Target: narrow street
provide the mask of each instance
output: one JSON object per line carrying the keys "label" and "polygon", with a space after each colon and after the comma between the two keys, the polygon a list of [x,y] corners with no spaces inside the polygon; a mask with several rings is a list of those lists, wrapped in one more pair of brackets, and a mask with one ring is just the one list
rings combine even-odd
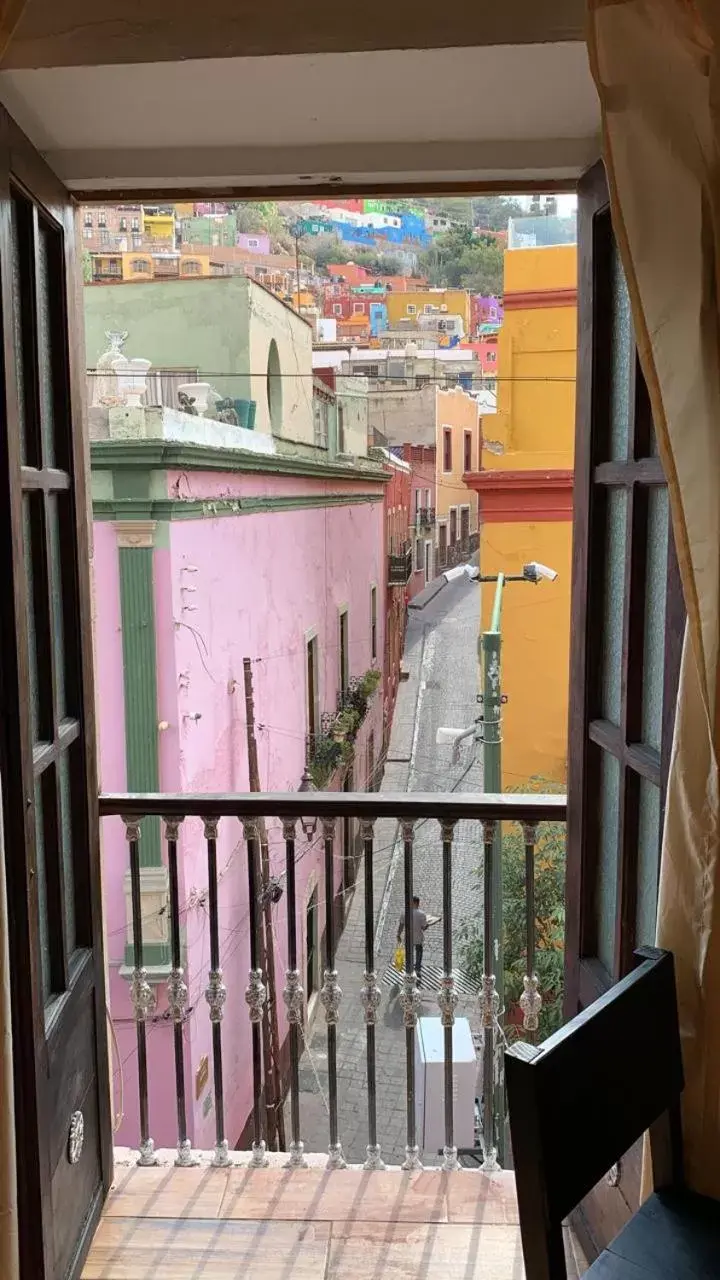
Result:
{"label": "narrow street", "polygon": [[[435,745],[438,726],[467,727],[477,714],[477,641],[480,603],[478,586],[465,580],[445,586],[422,610],[410,609],[404,663],[410,678],[400,686],[382,791],[479,791],[482,786],[482,766],[478,747],[471,739],[461,747],[460,762],[452,764],[450,747]],[[376,971],[384,993],[377,1020],[376,1051],[378,1134],[385,1162],[399,1165],[405,1157],[406,1112],[405,1041],[402,1010],[384,976],[392,960],[404,899],[402,847],[395,822],[376,823],[374,867]],[[336,959],[343,994],[338,1031],[338,1093],[340,1139],[347,1160],[364,1161],[367,1136],[366,1034],[360,992],[365,978],[363,868],[361,864]],[[324,1151],[328,1144],[326,1029],[322,1007],[318,1005],[300,1066],[302,1138],[308,1151]],[[482,912],[482,893],[475,874],[483,862],[480,824],[467,822],[456,828],[453,861],[453,936],[456,965],[462,925]],[[418,824],[414,845],[414,887],[428,916],[440,915],[442,908],[441,839],[435,820]],[[438,1016],[433,968],[442,962],[442,925],[427,930],[424,963],[423,1014]],[[425,1152],[422,1158],[427,1165],[438,1162],[437,1152]],[[468,1015],[471,999],[460,1002],[457,1012]]]}

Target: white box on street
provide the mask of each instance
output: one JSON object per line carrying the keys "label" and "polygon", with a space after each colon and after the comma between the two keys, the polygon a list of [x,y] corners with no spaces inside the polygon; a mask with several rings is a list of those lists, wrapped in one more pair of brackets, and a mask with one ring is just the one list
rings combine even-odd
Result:
{"label": "white box on street", "polygon": [[[416,1027],[415,1050],[416,1102],[415,1108],[417,1141],[421,1151],[434,1156],[442,1152],[445,1142],[444,1103],[444,1029],[439,1017],[420,1017]],[[478,1066],[469,1023],[466,1018],[457,1018],[453,1030],[453,1089],[454,1141],[456,1147],[473,1147],[475,1139],[475,1102]]]}

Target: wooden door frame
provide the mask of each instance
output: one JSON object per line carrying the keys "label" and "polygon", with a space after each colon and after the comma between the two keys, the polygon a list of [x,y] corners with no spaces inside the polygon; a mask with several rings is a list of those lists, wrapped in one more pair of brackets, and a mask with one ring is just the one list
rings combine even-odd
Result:
{"label": "wooden door frame", "polygon": [[[637,808],[630,790],[642,775],[660,787],[662,820],[672,738],[684,622],[684,604],[672,532],[669,528],[666,606],[666,645],[660,754],[656,759],[640,742],[645,548],[645,511],[649,485],[665,483],[659,458],[643,456],[637,461],[599,462],[595,456],[599,433],[607,419],[609,400],[608,370],[601,368],[603,329],[609,312],[610,240],[599,233],[598,215],[609,218],[609,203],[604,169],[600,162],[581,181],[578,215],[578,350],[572,579],[566,893],[566,958],[565,1017],[572,1017],[632,968],[637,857]],[[626,488],[627,500],[620,727],[594,717],[590,697],[600,657],[597,643],[602,627],[603,546],[596,533],[606,496],[612,485]],[[613,754],[620,766],[618,892],[613,974],[608,974],[598,960],[594,932],[597,850],[588,811],[600,784],[597,754],[588,749],[591,741]],[[630,452],[645,455],[653,427],[647,391],[636,354],[630,370],[629,423]]]}
{"label": "wooden door frame", "polygon": [[[21,428],[16,409],[17,393],[13,327],[11,188],[15,188],[42,208],[63,233],[65,289],[53,304],[62,308],[67,336],[66,360],[72,421],[71,456],[79,633],[81,653],[81,698],[79,713],[84,737],[85,819],[90,855],[89,893],[93,934],[98,1100],[103,1185],[106,1193],[112,1180],[112,1135],[109,1064],[106,1030],[105,978],[92,659],[88,446],[83,434],[84,344],[74,246],[75,209],[70,195],[37,153],[4,108],[0,107],[0,299],[3,321],[1,361],[4,381],[6,430],[0,446],[0,491],[12,494],[21,463]],[[23,533],[20,501],[11,501],[0,513],[0,578],[12,586],[12,607],[0,611],[0,657],[4,730],[0,738],[0,772],[3,780],[2,815],[6,847],[26,854],[7,859],[7,882],[17,1162],[20,1274],[29,1279],[46,1274],[44,1247],[50,1193],[49,1172],[38,1157],[43,1152],[49,1118],[39,1113],[40,1082],[46,1056],[45,1031],[39,977],[31,940],[31,904],[37,904],[34,828],[27,782],[33,775],[32,751],[23,701],[30,689],[28,660],[14,619],[27,616],[27,587],[23,564]],[[89,1245],[103,1203],[99,1200],[86,1224],[80,1250]]]}
{"label": "wooden door frame", "polygon": [[[663,697],[659,752],[642,744],[642,718],[648,494],[651,484],[665,484],[659,457],[650,455],[652,424],[649,400],[637,357],[630,360],[627,458],[608,462],[603,433],[609,423],[610,381],[606,364],[612,299],[610,292],[612,243],[607,186],[601,162],[580,183],[578,217],[578,338],[568,752],[568,800],[566,885],[565,1018],[573,1017],[634,967],[639,837],[639,783],[643,777],[659,787],[661,834],[674,722],[685,614],[681,583],[670,522],[668,536]],[[604,621],[604,522],[608,493],[613,486],[627,492],[626,507],[619,725],[599,718],[598,677]],[[602,752],[618,762],[618,835],[613,973],[608,973],[598,957],[597,905],[598,825],[591,820],[599,791]],[[612,1183],[600,1182],[572,1218],[586,1249],[609,1242],[640,1203],[641,1144],[637,1144],[625,1157],[623,1176]]]}

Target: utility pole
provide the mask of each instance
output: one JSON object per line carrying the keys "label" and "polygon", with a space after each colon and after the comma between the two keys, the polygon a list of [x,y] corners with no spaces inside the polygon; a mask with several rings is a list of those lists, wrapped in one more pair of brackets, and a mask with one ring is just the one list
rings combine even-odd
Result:
{"label": "utility pole", "polygon": [[[280,1077],[280,1046],[275,974],[274,937],[272,927],[271,901],[267,891],[270,878],[270,860],[265,819],[259,819],[258,829],[261,857],[261,880],[263,891],[262,967],[267,977],[267,1015],[262,1022],[265,1097],[268,1141],[269,1150],[279,1149],[285,1150],[284,1118],[282,1108],[282,1089]],[[260,793],[260,784],[255,725],[253,683],[251,659],[247,657],[243,660],[249,776],[249,788],[251,792]]]}
{"label": "utility pole", "polygon": [[295,242],[296,274],[296,287],[297,293],[296,297],[297,309],[298,315],[300,312],[300,266],[299,243],[302,232],[302,223],[299,221],[294,223],[290,230],[291,235],[293,235]]}
{"label": "utility pole", "polygon": [[[483,671],[483,785],[486,792],[499,794],[502,790],[501,746],[502,742],[501,708],[502,704],[501,681],[501,613],[505,574],[498,573],[493,606],[489,629],[483,632],[481,640]],[[504,1004],[503,885],[502,844],[501,825],[496,823],[491,848],[493,861],[491,899],[490,907],[493,951],[492,963],[501,1016]],[[504,1073],[501,1064],[495,1078],[494,1097],[494,1108],[496,1119],[496,1142],[500,1163],[504,1164],[505,1129]],[[500,1064],[503,1060],[501,1052],[498,1057]]]}

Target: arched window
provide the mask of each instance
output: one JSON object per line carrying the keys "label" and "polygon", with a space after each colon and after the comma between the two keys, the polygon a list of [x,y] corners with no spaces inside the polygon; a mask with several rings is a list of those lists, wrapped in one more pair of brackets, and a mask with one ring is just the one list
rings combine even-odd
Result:
{"label": "arched window", "polygon": [[279,352],[275,339],[272,339],[269,345],[267,363],[267,399],[272,433],[280,434],[282,429],[282,382]]}
{"label": "arched window", "polygon": [[137,258],[130,261],[130,268],[133,273],[142,274],[151,274],[151,265],[147,258]]}
{"label": "arched window", "polygon": [[201,264],[198,260],[192,259],[187,259],[181,263],[181,275],[197,275],[201,274]]}

